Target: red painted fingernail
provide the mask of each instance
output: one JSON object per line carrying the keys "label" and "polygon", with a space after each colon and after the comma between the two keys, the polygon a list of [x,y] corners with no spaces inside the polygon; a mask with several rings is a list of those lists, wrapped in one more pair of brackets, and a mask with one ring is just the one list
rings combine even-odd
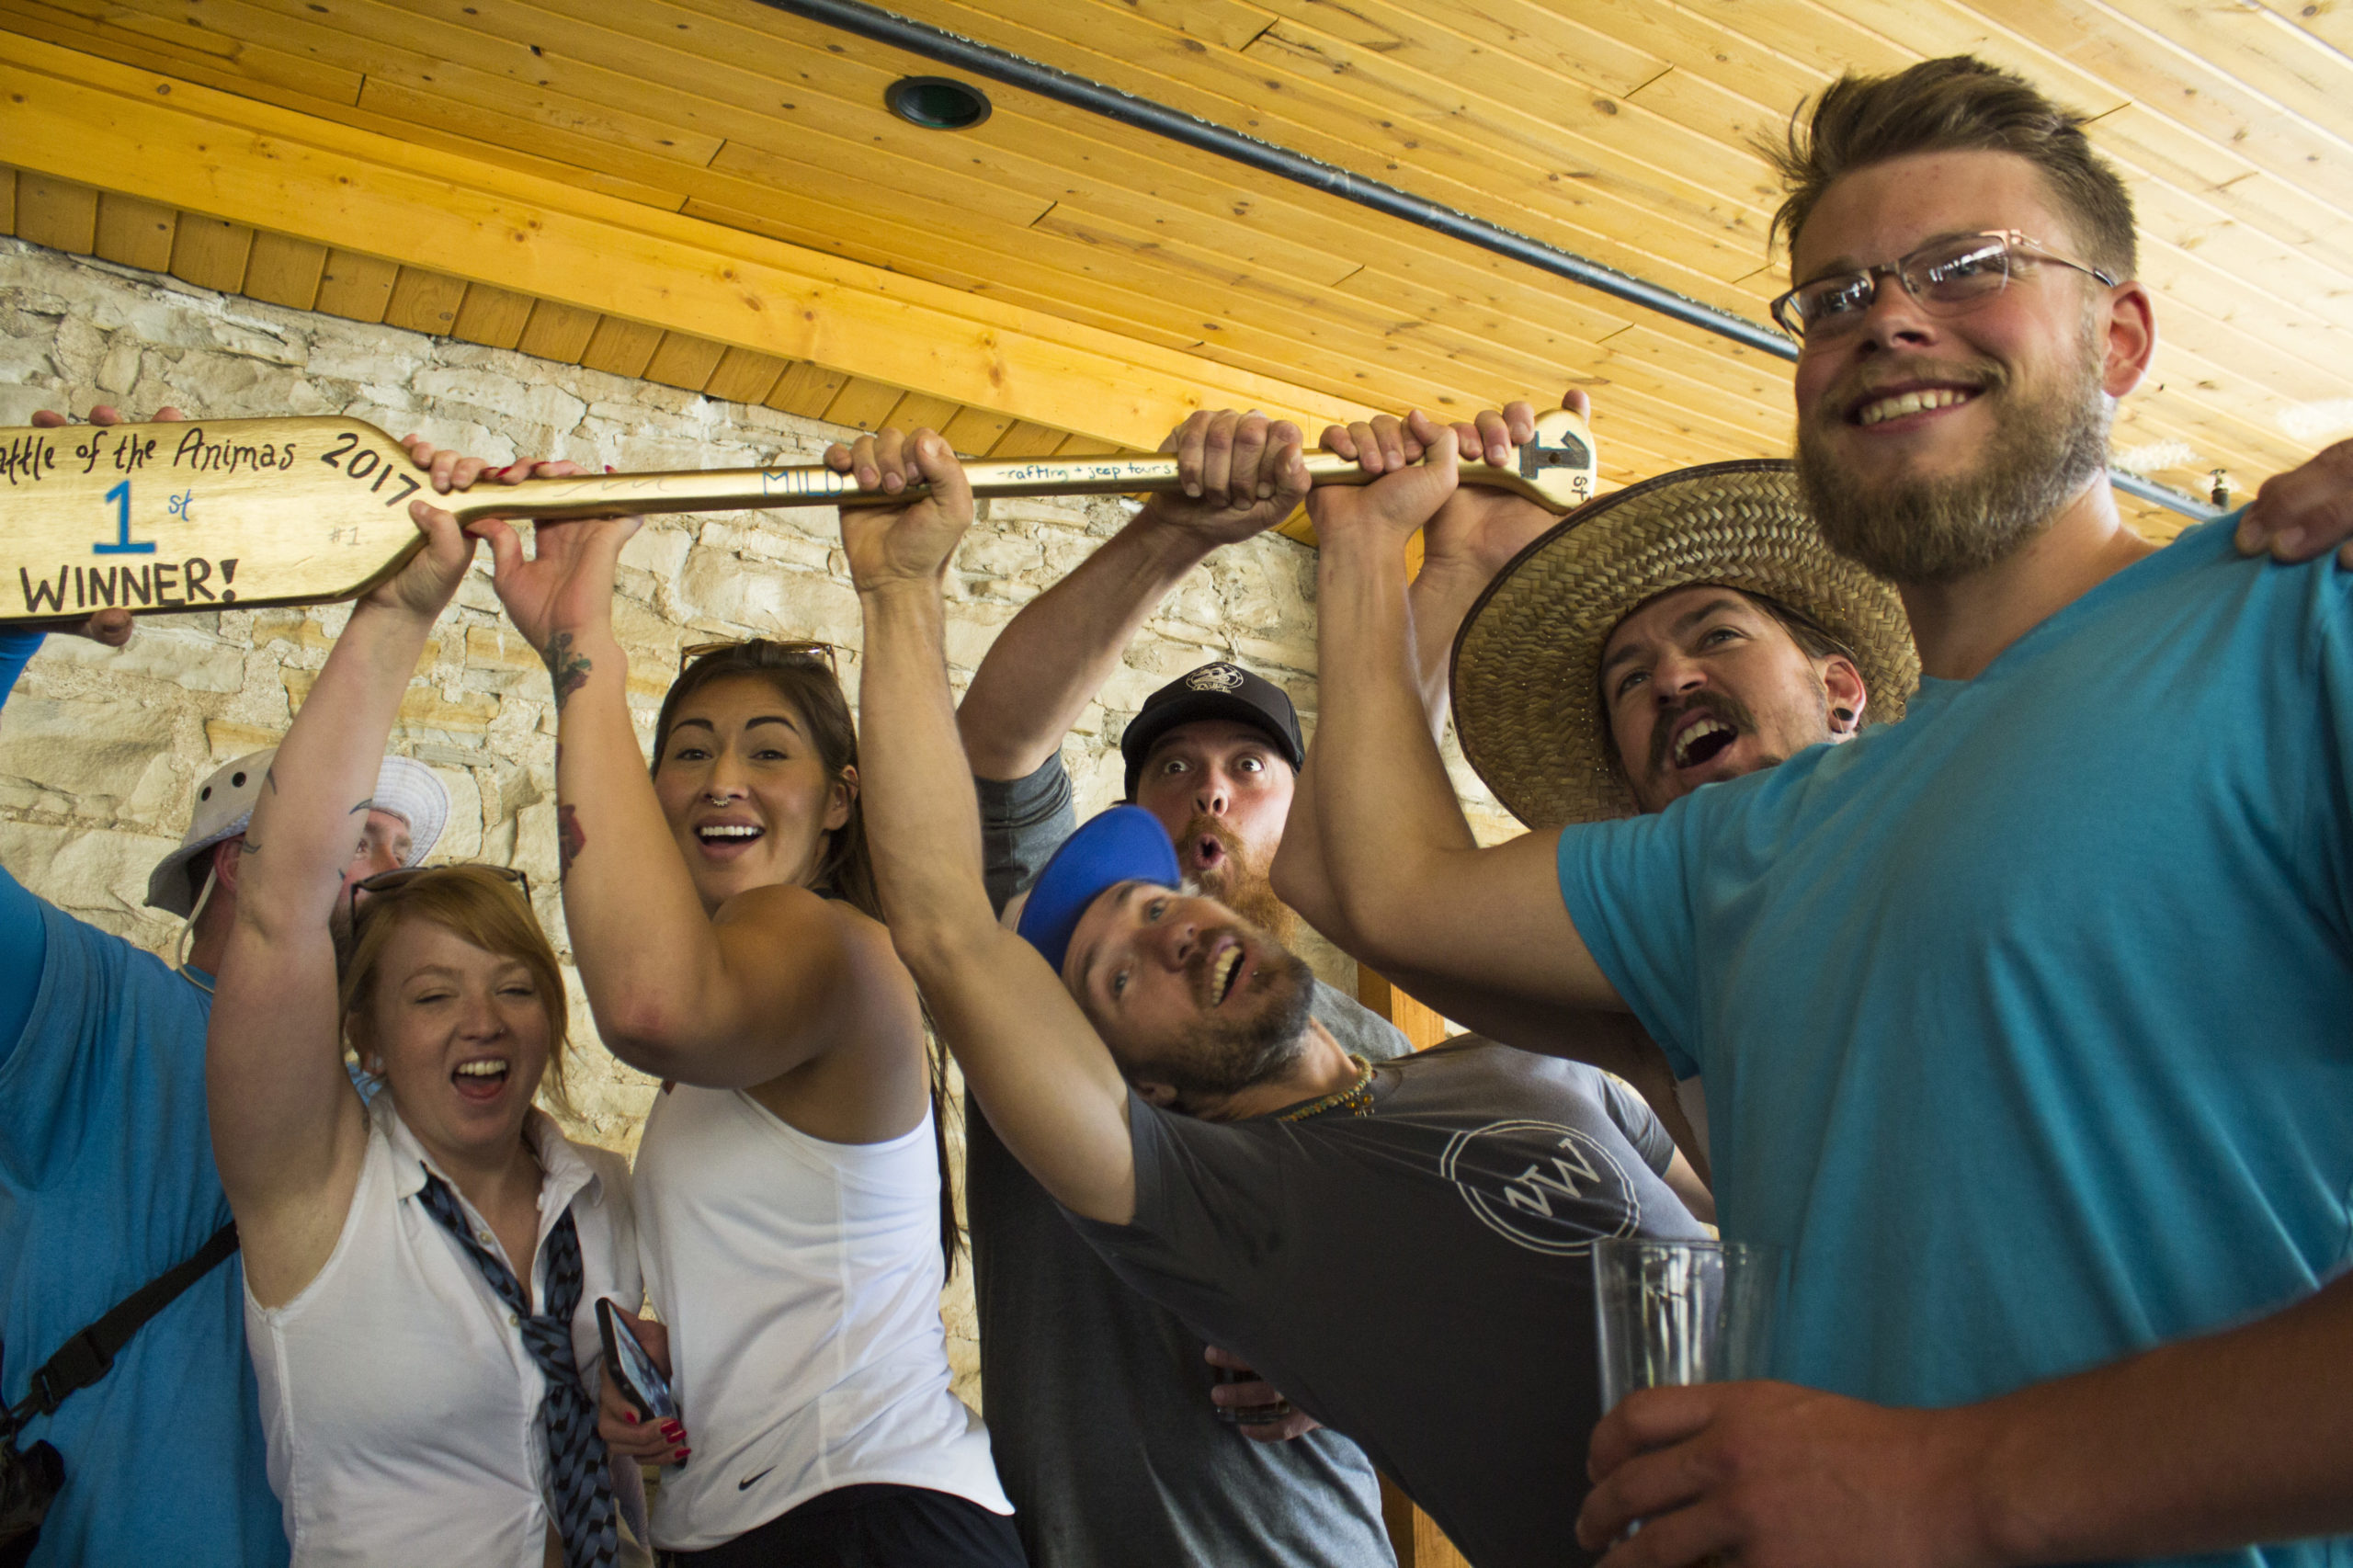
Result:
{"label": "red painted fingernail", "polygon": [[683,1428],[681,1424],[674,1420],[664,1423],[660,1429],[663,1435],[676,1442],[683,1437]]}
{"label": "red painted fingernail", "polygon": [[626,1423],[631,1425],[639,1425],[640,1417],[632,1411],[624,1410],[623,1418]]}

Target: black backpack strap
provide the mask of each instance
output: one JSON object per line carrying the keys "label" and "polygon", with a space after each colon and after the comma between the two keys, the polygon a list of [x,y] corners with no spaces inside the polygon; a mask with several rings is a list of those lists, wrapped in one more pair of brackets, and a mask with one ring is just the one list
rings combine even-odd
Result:
{"label": "black backpack strap", "polygon": [[237,1249],[238,1240],[234,1221],[223,1225],[195,1254],[132,1292],[89,1326],[72,1336],[31,1376],[28,1398],[6,1412],[11,1430],[36,1415],[52,1415],[68,1395],[97,1381],[109,1370],[114,1358],[144,1324]]}

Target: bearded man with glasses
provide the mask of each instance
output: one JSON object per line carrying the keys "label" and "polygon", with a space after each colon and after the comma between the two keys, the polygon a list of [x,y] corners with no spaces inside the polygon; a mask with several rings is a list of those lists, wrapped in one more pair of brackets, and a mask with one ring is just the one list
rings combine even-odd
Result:
{"label": "bearded man with glasses", "polygon": [[1795,376],[1801,487],[1833,548],[1894,582],[1924,673],[1902,721],[1688,792],[1653,813],[1474,845],[1433,746],[1420,744],[1402,582],[1404,542],[1453,486],[1446,460],[1309,499],[1320,539],[1321,722],[1299,790],[1324,864],[1286,848],[1275,884],[1296,903],[1321,876],[1355,953],[1413,989],[1481,991],[1495,1007],[1629,1009],[1682,1074],[1706,1076],[1718,1215],[1728,1239],[1781,1244],[1793,1260],[1770,1381],[1638,1392],[1596,1427],[1579,1540],[1609,1568],[1826,1568],[2195,1559],[2270,1568],[2345,1562],[2353,1517],[2353,578],[2328,559],[2282,566],[2240,559],[2264,528],[2226,517],[2157,550],[2122,524],[2105,472],[2111,406],[2145,377],[2157,344],[2154,299],[2136,280],[2131,196],[2070,115],[2018,77],[1964,57],[1833,85],[1780,150],[1794,287],[1775,313],[1803,343]]}

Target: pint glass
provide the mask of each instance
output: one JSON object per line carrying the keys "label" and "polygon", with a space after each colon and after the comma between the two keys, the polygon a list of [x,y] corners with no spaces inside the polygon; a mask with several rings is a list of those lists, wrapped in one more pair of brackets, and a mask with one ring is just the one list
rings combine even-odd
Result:
{"label": "pint glass", "polygon": [[1768,1373],[1784,1255],[1779,1247],[1742,1243],[1608,1238],[1593,1246],[1601,1405],[1605,1413],[1636,1389],[1762,1377]]}

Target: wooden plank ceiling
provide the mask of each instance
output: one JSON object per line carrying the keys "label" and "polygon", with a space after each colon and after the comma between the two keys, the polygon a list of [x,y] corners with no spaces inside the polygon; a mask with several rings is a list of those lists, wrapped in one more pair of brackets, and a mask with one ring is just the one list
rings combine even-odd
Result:
{"label": "wooden plank ceiling", "polygon": [[[1014,306],[1121,341],[1296,391],[1287,408],[1470,408],[1580,384],[1595,393],[1605,475],[1620,483],[1692,462],[1786,452],[1790,421],[1785,364],[1353,204],[1012,88],[988,85],[995,114],[969,131],[922,131],[884,111],[884,85],[937,64],[741,0],[0,0],[0,28],[140,69]],[[1750,143],[1844,67],[1880,70],[1963,50],[2015,68],[2097,119],[2094,138],[2133,186],[2143,225],[2143,276],[2159,293],[2163,345],[2153,381],[2120,411],[2118,460],[2200,494],[2219,467],[2241,493],[2353,426],[2353,8],[2337,0],[1600,0],[1574,6],[1514,0],[893,0],[894,10],[1363,173],[1756,320],[1783,280],[1764,237],[1776,193]],[[983,406],[1031,443],[1150,444],[1150,434]],[[719,337],[669,360],[670,378],[734,396],[755,378]],[[896,389],[842,381],[826,401],[867,424],[902,402]],[[2143,526],[2169,534],[2179,519],[2151,510]],[[530,302],[500,306],[527,329]]]}
{"label": "wooden plank ceiling", "polygon": [[932,426],[969,457],[1103,456],[1122,449],[1117,443],[771,354],[380,257],[270,232],[115,191],[0,165],[0,231],[50,247],[176,277],[186,282],[271,303],[498,347],[863,429]]}

